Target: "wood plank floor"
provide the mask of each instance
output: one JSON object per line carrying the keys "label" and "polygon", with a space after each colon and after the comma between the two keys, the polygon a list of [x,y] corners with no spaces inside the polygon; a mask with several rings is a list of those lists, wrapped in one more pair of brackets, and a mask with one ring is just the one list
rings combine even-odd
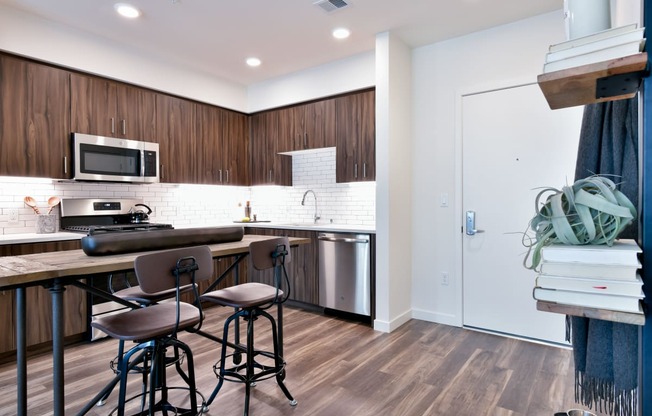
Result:
{"label": "wood plank floor", "polygon": [[[557,411],[580,407],[573,402],[572,351],[459,328],[413,320],[390,334],[373,331],[369,326],[294,308],[285,308],[285,354],[288,362],[286,384],[299,403],[292,408],[274,380],[261,381],[253,390],[250,413],[257,416],[300,415],[320,416],[433,415],[551,416]],[[65,348],[66,414],[75,414],[113,376],[107,364],[117,350],[117,343],[112,339]],[[28,415],[51,415],[51,355],[44,355],[28,360]],[[182,339],[190,345],[194,353],[198,387],[205,396],[209,396],[217,382],[212,367],[220,353],[215,343],[197,335],[183,334]],[[237,415],[242,413],[244,388],[241,384],[226,383],[207,415]],[[0,366],[0,415],[13,415],[16,411],[15,364]],[[219,336],[224,318],[230,311],[226,308],[207,309],[206,331]],[[105,406],[92,408],[91,415],[107,415],[115,404],[117,393],[113,393]],[[262,346],[271,344],[264,322],[258,320],[257,343]],[[140,391],[139,376],[131,376],[130,395]],[[179,378],[169,370],[171,384],[178,384]]]}

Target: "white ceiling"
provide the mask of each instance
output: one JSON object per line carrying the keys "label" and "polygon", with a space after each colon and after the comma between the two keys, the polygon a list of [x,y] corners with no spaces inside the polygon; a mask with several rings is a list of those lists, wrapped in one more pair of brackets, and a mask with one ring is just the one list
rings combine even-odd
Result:
{"label": "white ceiling", "polygon": [[[563,0],[346,0],[350,6],[328,13],[313,4],[316,0],[39,0],[0,0],[0,4],[40,16],[115,41],[127,48],[135,48],[138,52],[177,62],[183,62],[190,67],[239,84],[248,85],[375,49],[375,34],[390,31],[412,47],[417,47],[562,8]],[[142,11],[142,18],[128,21],[114,13],[113,4],[119,1],[132,3]],[[347,26],[352,33],[348,40],[336,40],[329,35],[334,27]],[[243,63],[248,56],[257,56],[264,62],[259,68],[249,68]]]}

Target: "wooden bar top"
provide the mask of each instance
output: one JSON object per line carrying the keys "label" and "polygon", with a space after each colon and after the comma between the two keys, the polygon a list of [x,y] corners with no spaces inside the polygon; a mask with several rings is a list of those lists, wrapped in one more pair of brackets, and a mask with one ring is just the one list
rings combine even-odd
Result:
{"label": "wooden bar top", "polygon": [[[56,278],[76,277],[99,273],[107,273],[132,269],[135,258],[151,251],[102,256],[88,256],[81,250],[72,250],[25,255],[0,257],[0,290],[32,285],[40,284]],[[241,241],[208,245],[213,253],[213,257],[224,257],[249,252],[249,243],[276,237],[259,235],[244,235]],[[294,246],[311,242],[309,238],[289,237],[290,244]]]}

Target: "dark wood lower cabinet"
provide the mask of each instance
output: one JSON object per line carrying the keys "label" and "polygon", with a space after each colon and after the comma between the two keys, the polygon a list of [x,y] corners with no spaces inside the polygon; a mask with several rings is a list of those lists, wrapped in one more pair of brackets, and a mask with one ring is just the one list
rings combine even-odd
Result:
{"label": "dark wood lower cabinet", "polygon": [[[249,234],[311,238],[311,243],[295,247],[291,249],[292,260],[288,265],[287,270],[290,283],[290,300],[296,301],[312,305],[319,305],[318,252],[318,248],[317,233],[313,231],[280,229],[256,228],[246,228],[245,232]],[[248,275],[249,281],[255,281],[269,284],[273,284],[273,275],[271,271],[262,273],[260,272],[253,273],[251,267],[249,267]]]}
{"label": "dark wood lower cabinet", "polygon": [[[27,326],[26,330],[27,346],[31,349],[38,349],[39,345],[51,341],[52,337],[52,306],[50,292],[46,288],[39,286],[26,288],[26,314]],[[86,292],[73,286],[66,286],[63,296],[65,314],[64,327],[64,336],[70,340],[80,340],[87,331],[87,302]],[[2,335],[0,343],[0,361],[4,361],[9,357],[13,357],[16,346],[15,335],[15,290],[10,290],[0,291],[0,312],[3,318],[0,322],[0,331]],[[0,256],[20,255],[77,249],[81,248],[79,240],[54,242],[6,245],[0,245]]]}

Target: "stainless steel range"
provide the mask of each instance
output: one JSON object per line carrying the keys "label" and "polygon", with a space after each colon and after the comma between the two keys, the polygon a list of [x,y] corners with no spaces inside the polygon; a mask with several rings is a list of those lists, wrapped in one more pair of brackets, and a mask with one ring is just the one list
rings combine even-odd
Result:
{"label": "stainless steel range", "polygon": [[83,232],[92,235],[97,233],[139,231],[158,229],[173,229],[172,225],[168,224],[154,223],[149,223],[149,215],[152,211],[148,206],[144,204],[142,199],[110,198],[99,199],[89,198],[79,198],[75,199],[61,199],[61,227],[62,231]]}
{"label": "stainless steel range", "polygon": [[[142,199],[132,198],[77,198],[77,199],[61,199],[61,227],[62,231],[79,232],[89,235],[108,233],[141,231],[167,229],[174,229],[171,224],[149,223],[150,208],[144,204]],[[131,270],[119,273],[93,275],[88,277],[88,284],[101,290],[111,293],[137,284],[135,276]],[[120,313],[129,309],[118,303],[109,301],[101,297],[89,294],[89,322],[102,315]],[[93,329],[90,333],[91,341],[107,336],[101,331]]]}

